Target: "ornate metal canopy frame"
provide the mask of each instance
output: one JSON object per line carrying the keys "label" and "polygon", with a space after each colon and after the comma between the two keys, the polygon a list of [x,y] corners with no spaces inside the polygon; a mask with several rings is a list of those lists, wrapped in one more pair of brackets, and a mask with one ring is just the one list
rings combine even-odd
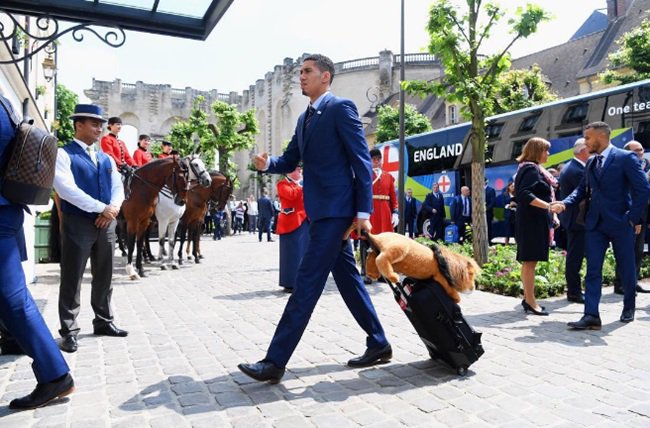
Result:
{"label": "ornate metal canopy frame", "polygon": [[[118,26],[99,22],[79,24],[63,29],[61,27],[58,20],[46,14],[36,17],[34,21],[37,28],[27,28],[10,13],[0,7],[0,16],[5,15],[10,19],[11,26],[6,25],[0,20],[0,42],[9,42],[16,37],[29,44],[29,49],[24,50],[22,55],[6,60],[0,60],[0,64],[7,64],[16,63],[30,58],[43,50],[48,54],[55,54],[58,45],[57,40],[61,37],[70,33],[75,41],[81,42],[84,38],[84,32],[89,32],[108,45],[115,48],[122,46],[126,40],[126,35],[123,29]],[[98,31],[95,26],[104,27],[103,31]]]}

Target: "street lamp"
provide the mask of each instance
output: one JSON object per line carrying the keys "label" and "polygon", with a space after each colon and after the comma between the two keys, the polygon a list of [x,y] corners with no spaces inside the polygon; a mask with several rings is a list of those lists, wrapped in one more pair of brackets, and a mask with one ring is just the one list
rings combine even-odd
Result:
{"label": "street lamp", "polygon": [[52,81],[57,71],[56,64],[50,53],[44,60],[42,64],[43,70],[43,74],[45,79],[48,83]]}

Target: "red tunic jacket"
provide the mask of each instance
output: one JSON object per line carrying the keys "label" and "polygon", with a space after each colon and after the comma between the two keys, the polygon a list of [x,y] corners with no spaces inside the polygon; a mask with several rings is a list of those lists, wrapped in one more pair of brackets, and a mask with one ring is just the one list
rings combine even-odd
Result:
{"label": "red tunic jacket", "polygon": [[393,232],[392,219],[392,213],[396,211],[398,207],[397,199],[395,191],[395,181],[392,175],[382,171],[379,178],[373,170],[373,212],[370,217],[370,221],[372,226],[372,233],[376,234],[384,232]]}
{"label": "red tunic jacket", "polygon": [[154,159],[151,153],[139,147],[138,147],[134,153],[133,157],[134,163],[138,166],[142,166]]}
{"label": "red tunic jacket", "polygon": [[290,233],[295,230],[304,222],[307,217],[304,207],[303,192],[302,186],[287,178],[280,180],[277,184],[277,193],[280,199],[281,209],[278,217],[276,230],[278,235]]}
{"label": "red tunic jacket", "polygon": [[100,145],[102,151],[113,158],[118,168],[122,166],[125,163],[130,166],[134,166],[135,163],[128,151],[128,150],[125,144],[122,140],[118,140],[116,136],[110,133],[102,137]]}

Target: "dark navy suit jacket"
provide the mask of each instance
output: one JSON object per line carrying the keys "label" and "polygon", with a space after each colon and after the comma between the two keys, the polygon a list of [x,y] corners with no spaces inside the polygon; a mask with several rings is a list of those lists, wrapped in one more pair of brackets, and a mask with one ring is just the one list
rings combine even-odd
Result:
{"label": "dark navy suit jacket", "polygon": [[405,221],[408,222],[415,220],[417,215],[416,201],[414,197],[411,197],[410,203],[405,196],[404,201],[404,213]]}
{"label": "dark navy suit jacket", "polygon": [[496,199],[496,193],[495,189],[489,186],[488,185],[485,189],[485,197],[486,213],[492,213],[495,205]]}
{"label": "dark navy suit jacket", "polygon": [[266,196],[262,196],[262,197],[258,199],[257,204],[258,202],[258,211],[260,219],[269,219],[273,218],[274,212],[272,201]]}
{"label": "dark navy suit jacket", "polygon": [[650,186],[636,155],[630,152],[613,147],[602,167],[599,175],[595,170],[596,162],[590,161],[587,165],[584,176],[579,186],[567,197],[563,201],[567,207],[576,205],[586,197],[587,179],[592,190],[591,202],[585,218],[585,230],[593,230],[601,221],[608,229],[623,228],[641,224],[643,212],[650,196]]}
{"label": "dark navy suit jacket", "polygon": [[[434,193],[430,192],[425,198],[422,208],[427,213],[427,217],[430,218],[437,217],[435,218],[445,219],[444,198],[441,192]],[[437,213],[435,215],[432,211],[432,209],[436,209]]]}
{"label": "dark navy suit jacket", "polygon": [[[575,159],[572,159],[565,167],[562,171],[559,178],[560,190],[559,200],[570,195],[580,184],[584,175],[585,166]],[[571,205],[566,207],[565,211],[559,215],[561,223],[567,230],[584,230],[584,226],[577,224],[576,219],[578,212],[578,205]]]}
{"label": "dark navy suit jacket", "polygon": [[[462,195],[458,195],[453,199],[453,203],[451,209],[451,217],[453,222],[460,223],[463,211],[463,199]],[[471,196],[468,196],[469,212],[469,217],[471,217],[472,207]]]}
{"label": "dark navy suit jacket", "polygon": [[[358,118],[358,112],[352,101],[327,94],[322,100],[311,120],[308,129],[304,130],[305,112],[300,116],[292,139],[282,156],[271,158],[268,172],[286,174],[294,170],[302,158],[303,164],[304,199],[306,212],[311,221],[327,218],[340,217],[355,217],[358,212],[372,213],[372,175],[368,147],[357,142],[365,140],[362,125]],[[355,118],[350,120],[344,118]]]}

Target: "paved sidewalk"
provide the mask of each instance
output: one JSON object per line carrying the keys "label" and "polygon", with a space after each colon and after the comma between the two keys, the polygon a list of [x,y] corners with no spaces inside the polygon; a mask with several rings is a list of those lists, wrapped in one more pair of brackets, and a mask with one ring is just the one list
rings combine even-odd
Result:
{"label": "paved sidewalk", "polygon": [[[605,288],[602,307],[603,330],[599,332],[569,332],[565,323],[580,318],[582,307],[559,298],[543,302],[552,314],[548,317],[525,316],[517,299],[478,292],[464,296],[461,305],[470,324],[483,333],[484,354],[463,379],[445,365],[428,359],[427,352],[385,285],[372,285],[368,287],[394,350],[392,363],[365,369],[348,369],[344,362],[364,351],[364,335],[343,304],[331,279],[280,385],[270,385],[251,381],[235,368],[239,362],[252,362],[262,359],[287,298],[277,285],[277,243],[257,242],[257,235],[245,234],[217,241],[205,240],[201,243],[205,258],[199,266],[189,262],[176,271],[162,271],[151,265],[148,277],[136,282],[127,280],[120,257],[116,257],[114,304],[117,325],[131,332],[126,339],[92,336],[88,280],[82,291],[80,348],[76,354],[66,354],[78,390],[64,403],[26,412],[11,413],[6,406],[11,399],[29,393],[35,385],[28,358],[0,357],[0,427],[253,427],[418,427],[635,426],[650,427],[650,295],[638,295],[636,321],[626,326],[618,321],[622,305],[621,298]],[[53,333],[57,330],[58,265],[37,265],[39,282],[30,287]]]}

